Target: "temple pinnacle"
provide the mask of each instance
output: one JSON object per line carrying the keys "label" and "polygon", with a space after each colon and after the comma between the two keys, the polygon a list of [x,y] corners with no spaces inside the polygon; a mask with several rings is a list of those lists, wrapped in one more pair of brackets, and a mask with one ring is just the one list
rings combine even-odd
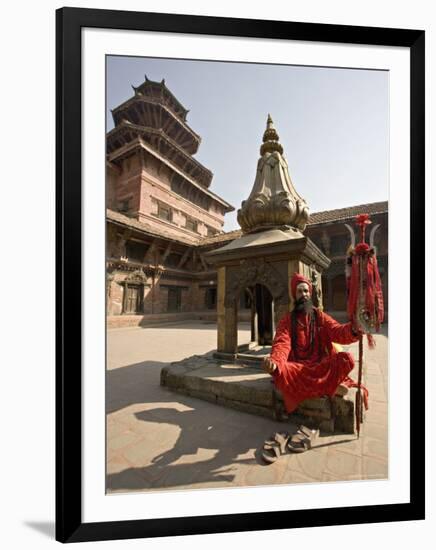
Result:
{"label": "temple pinnacle", "polygon": [[279,137],[270,114],[268,114],[267,121],[267,126],[265,131],[263,135],[263,143],[260,149],[261,156],[268,152],[271,153],[277,151],[281,154],[283,154],[283,148],[279,141]]}
{"label": "temple pinnacle", "polygon": [[244,233],[254,232],[279,227],[291,227],[298,231],[304,231],[309,218],[309,211],[307,203],[297,192],[290,177],[287,162],[283,155],[283,148],[279,141],[279,137],[270,114],[268,114],[266,129],[264,133],[260,150],[261,157],[258,161],[256,176],[254,184],[248,199],[242,202],[237,215],[238,222]]}

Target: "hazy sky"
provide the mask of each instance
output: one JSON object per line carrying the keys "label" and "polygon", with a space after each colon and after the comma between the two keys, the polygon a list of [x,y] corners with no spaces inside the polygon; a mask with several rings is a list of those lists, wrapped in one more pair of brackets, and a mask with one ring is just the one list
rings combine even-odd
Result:
{"label": "hazy sky", "polygon": [[225,217],[225,231],[238,228],[236,211],[249,194],[253,185],[262,137],[266,126],[267,114],[271,114],[282,144],[292,180],[297,190],[306,200],[312,212],[384,200],[388,200],[388,73],[383,71],[324,68],[300,66],[215,62],[124,57],[107,57],[107,129],[114,127],[110,110],[133,95],[132,85],[139,86],[146,74],[149,79],[159,81],[164,78],[168,88],[189,112],[186,122],[203,138],[195,158],[214,173],[210,189],[233,205],[236,210]]}

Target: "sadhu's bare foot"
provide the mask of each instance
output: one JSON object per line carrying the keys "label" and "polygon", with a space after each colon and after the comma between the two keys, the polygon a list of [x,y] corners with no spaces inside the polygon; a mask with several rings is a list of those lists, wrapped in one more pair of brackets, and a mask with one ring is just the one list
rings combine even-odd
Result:
{"label": "sadhu's bare foot", "polygon": [[340,384],[337,388],[335,394],[337,396],[341,397],[345,396],[348,392],[348,387],[342,384]]}
{"label": "sadhu's bare foot", "polygon": [[272,375],[275,370],[277,369],[277,365],[272,361],[270,356],[266,356],[263,360],[262,363],[262,367],[264,371],[271,375]]}

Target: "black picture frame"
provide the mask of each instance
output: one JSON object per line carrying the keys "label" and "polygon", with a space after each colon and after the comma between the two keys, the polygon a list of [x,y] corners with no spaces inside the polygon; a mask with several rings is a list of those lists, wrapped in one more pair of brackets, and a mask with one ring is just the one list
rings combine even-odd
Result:
{"label": "black picture frame", "polygon": [[56,100],[57,120],[56,176],[57,180],[56,249],[57,258],[56,363],[56,540],[63,542],[73,542],[245,531],[301,527],[416,520],[425,518],[425,463],[424,446],[425,434],[424,371],[422,367],[424,360],[422,300],[410,302],[411,319],[420,318],[419,326],[411,322],[410,341],[410,365],[415,364],[420,368],[410,368],[410,460],[410,502],[399,504],[206,516],[82,523],[82,453],[81,430],[82,292],[81,283],[82,257],[81,120],[81,70],[82,28],[118,29],[256,38],[406,47],[410,49],[410,213],[411,219],[410,252],[411,256],[410,283],[423,289],[424,231],[424,182],[425,34],[422,30],[365,27],[150,13],[70,8],[63,8],[56,11]]}

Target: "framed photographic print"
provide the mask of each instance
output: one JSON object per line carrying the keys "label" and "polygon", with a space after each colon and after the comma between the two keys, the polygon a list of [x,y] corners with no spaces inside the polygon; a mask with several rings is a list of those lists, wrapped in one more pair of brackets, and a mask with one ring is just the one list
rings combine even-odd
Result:
{"label": "framed photographic print", "polygon": [[424,31],[147,13],[65,8],[57,10],[57,540],[68,542],[424,519],[424,415],[422,330],[410,321],[418,316],[423,321],[423,301],[411,301],[411,288],[421,279],[424,256]]}

